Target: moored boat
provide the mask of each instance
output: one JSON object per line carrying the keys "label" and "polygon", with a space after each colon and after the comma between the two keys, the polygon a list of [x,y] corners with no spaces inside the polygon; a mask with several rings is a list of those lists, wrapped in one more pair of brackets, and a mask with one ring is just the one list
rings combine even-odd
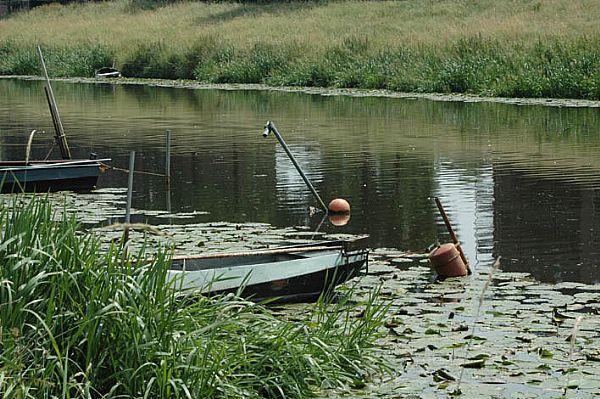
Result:
{"label": "moored boat", "polygon": [[120,71],[114,68],[110,67],[104,67],[97,70],[95,72],[95,77],[98,78],[119,78],[122,76]]}
{"label": "moored boat", "polygon": [[89,192],[96,186],[99,175],[103,168],[104,162],[110,159],[97,160],[91,159],[78,160],[36,161],[27,162],[17,161],[0,161],[0,192],[4,193],[25,192],[41,192],[66,190],[78,192]]}
{"label": "moored boat", "polygon": [[272,297],[280,301],[293,302],[317,299],[323,292],[329,292],[339,285],[358,275],[361,270],[368,262],[368,249],[364,247],[365,239],[351,241],[341,241],[321,242],[313,244],[234,254],[214,254],[180,257],[174,257],[169,277],[179,289],[196,289],[205,294],[218,294],[232,292],[238,292],[244,297],[257,301]]}

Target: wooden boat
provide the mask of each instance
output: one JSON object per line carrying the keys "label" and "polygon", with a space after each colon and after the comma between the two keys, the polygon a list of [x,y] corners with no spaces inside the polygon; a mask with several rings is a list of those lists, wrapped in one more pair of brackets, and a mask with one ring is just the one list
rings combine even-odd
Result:
{"label": "wooden boat", "polygon": [[79,192],[86,192],[92,190],[96,185],[100,173],[104,166],[103,162],[109,161],[109,159],[96,160],[92,159],[82,160],[33,161],[27,163],[20,161],[6,161],[0,162],[0,192],[4,193],[23,192],[41,192],[67,190]]}
{"label": "wooden boat", "polygon": [[104,67],[97,70],[95,72],[95,77],[98,78],[119,78],[122,76],[120,71],[114,68],[110,67]]}
{"label": "wooden boat", "polygon": [[31,146],[36,130],[30,133],[26,151],[25,161],[0,161],[0,193],[25,192],[41,192],[67,190],[79,192],[91,191],[96,185],[100,173],[107,166],[103,163],[111,159],[86,159],[72,160],[70,151],[62,122],[60,118],[47,70],[40,46],[36,47],[46,81],[44,88],[55,132],[55,138],[63,160],[49,161],[30,161]]}
{"label": "wooden boat", "polygon": [[343,241],[321,242],[309,245],[294,246],[270,250],[233,254],[215,254],[181,257],[174,257],[169,277],[178,289],[196,289],[205,294],[219,294],[233,292],[238,292],[241,296],[257,301],[273,297],[276,301],[295,302],[317,299],[322,293],[331,292],[336,286],[358,275],[362,268],[368,264],[368,249],[364,247],[366,238],[352,241]]}

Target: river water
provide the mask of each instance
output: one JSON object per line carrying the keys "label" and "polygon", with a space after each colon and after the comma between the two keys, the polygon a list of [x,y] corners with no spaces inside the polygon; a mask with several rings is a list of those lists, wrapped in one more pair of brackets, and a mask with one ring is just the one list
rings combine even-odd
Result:
{"label": "river water", "polygon": [[[136,174],[134,208],[183,212],[201,211],[194,221],[267,222],[278,226],[301,225],[327,232],[370,234],[371,246],[421,250],[435,241],[450,241],[432,198],[440,197],[474,268],[485,268],[500,254],[503,270],[531,272],[535,278],[545,282],[570,281],[600,283],[600,108],[577,108],[468,102],[442,102],[420,99],[334,96],[252,90],[196,90],[132,85],[53,83],[54,91],[74,156],[86,157],[93,151],[101,158],[112,158],[111,165],[127,169],[129,150],[136,150],[136,170],[163,174],[165,166],[165,130],[172,130],[172,179],[169,190],[162,176]],[[0,160],[24,159],[28,133],[33,129],[43,129],[48,133],[36,135],[31,158],[44,158],[52,144],[52,125],[45,101],[42,82],[0,79]],[[273,120],[325,202],[338,196],[348,199],[353,209],[348,225],[339,228],[307,210],[318,206],[274,137],[262,138],[261,133],[266,120]],[[124,172],[110,171],[101,176],[99,187],[125,187],[127,178]]]}

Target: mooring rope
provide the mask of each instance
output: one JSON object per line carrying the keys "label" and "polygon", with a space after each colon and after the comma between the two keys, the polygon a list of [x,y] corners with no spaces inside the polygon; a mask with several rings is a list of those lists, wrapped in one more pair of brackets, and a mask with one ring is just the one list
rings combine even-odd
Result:
{"label": "mooring rope", "polygon": [[48,160],[48,159],[52,152],[56,144],[56,141],[54,141],[53,140],[52,145],[49,150],[47,154],[44,159],[44,161]]}
{"label": "mooring rope", "polygon": [[[121,168],[113,166],[108,165],[104,163],[100,162],[101,167],[106,170],[112,170],[119,171],[127,173],[129,173],[129,169]],[[161,174],[152,172],[142,171],[138,171],[134,170],[133,172],[139,174],[151,175],[152,176],[166,177],[166,174]]]}

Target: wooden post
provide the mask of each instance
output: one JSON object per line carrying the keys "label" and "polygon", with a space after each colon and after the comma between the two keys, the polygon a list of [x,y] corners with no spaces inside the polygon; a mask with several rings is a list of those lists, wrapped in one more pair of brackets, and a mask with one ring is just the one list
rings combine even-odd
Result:
{"label": "wooden post", "polygon": [[128,179],[128,184],[127,199],[125,221],[125,227],[123,239],[123,244],[125,245],[129,238],[129,226],[131,222],[130,218],[131,216],[132,195],[133,187],[134,172],[135,160],[135,151],[131,151],[130,154],[129,164]]}
{"label": "wooden post", "polygon": [[166,130],[166,148],[165,165],[166,187],[166,208],[168,213],[171,214],[171,130]]}
{"label": "wooden post", "polygon": [[44,88],[49,106],[51,115],[55,129],[57,143],[60,149],[61,155],[63,159],[71,159],[71,155],[67,140],[57,107],[54,95],[50,82],[46,66],[40,46],[37,46],[37,50],[47,84]]}
{"label": "wooden post", "polygon": [[168,182],[170,182],[171,174],[171,132],[170,130],[166,130],[166,148],[165,173],[167,181]]}
{"label": "wooden post", "polygon": [[448,217],[438,197],[435,197],[434,199],[448,231],[453,242],[458,250],[462,260],[465,264],[467,268],[468,273],[471,274],[472,272],[468,261],[463,251],[459,241],[456,235],[453,230]]}
{"label": "wooden post", "polygon": [[130,154],[129,164],[128,179],[127,203],[126,208],[126,212],[125,221],[128,225],[130,223],[130,219],[132,200],[133,181],[134,177],[135,153],[135,151],[131,151]]}

